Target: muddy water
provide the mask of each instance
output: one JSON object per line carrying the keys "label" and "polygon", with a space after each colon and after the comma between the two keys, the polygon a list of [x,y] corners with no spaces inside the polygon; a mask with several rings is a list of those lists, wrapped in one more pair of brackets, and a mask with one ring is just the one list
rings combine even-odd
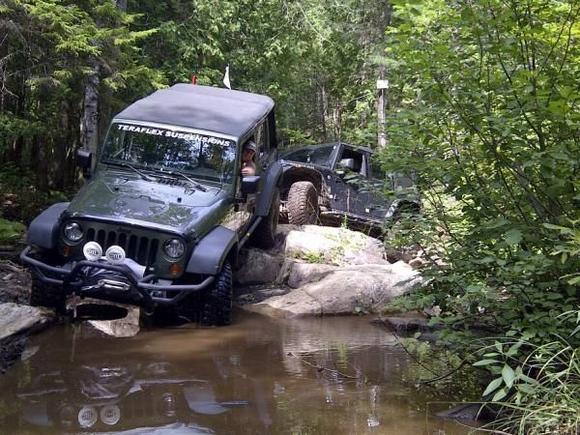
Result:
{"label": "muddy water", "polygon": [[0,378],[0,434],[55,433],[194,434],[199,433],[240,434],[423,434],[467,434],[467,428],[432,417],[428,398],[419,396],[407,381],[412,364],[393,338],[364,318],[339,318],[292,321],[274,321],[260,317],[240,314],[231,328],[201,329],[191,326],[169,329],[143,331],[131,340],[105,337],[86,326],[72,325],[55,328],[30,340],[22,361]]}

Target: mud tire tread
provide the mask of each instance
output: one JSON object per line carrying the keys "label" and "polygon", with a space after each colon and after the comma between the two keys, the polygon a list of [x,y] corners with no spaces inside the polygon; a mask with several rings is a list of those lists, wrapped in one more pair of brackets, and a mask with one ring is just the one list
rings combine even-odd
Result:
{"label": "mud tire tread", "polygon": [[233,305],[233,285],[232,268],[229,262],[226,261],[223,266],[220,272],[217,276],[212,289],[206,294],[202,303],[200,320],[201,326],[223,326],[231,324],[231,320]]}
{"label": "mud tire tread", "polygon": [[308,181],[300,181],[292,184],[289,191],[287,203],[288,215],[288,220],[290,224],[299,225],[315,224],[318,219],[318,194],[314,185]]}
{"label": "mud tire tread", "polygon": [[263,249],[272,248],[276,243],[276,232],[279,220],[280,210],[280,194],[278,189],[276,189],[268,215],[264,217],[252,235],[252,243],[256,246]]}

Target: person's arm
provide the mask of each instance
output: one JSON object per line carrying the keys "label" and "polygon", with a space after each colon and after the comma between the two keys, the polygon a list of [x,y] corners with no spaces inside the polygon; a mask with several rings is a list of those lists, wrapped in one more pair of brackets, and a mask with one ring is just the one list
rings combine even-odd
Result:
{"label": "person's arm", "polygon": [[254,162],[252,161],[248,161],[250,162],[244,162],[242,167],[241,172],[243,176],[252,176],[256,174],[256,166]]}

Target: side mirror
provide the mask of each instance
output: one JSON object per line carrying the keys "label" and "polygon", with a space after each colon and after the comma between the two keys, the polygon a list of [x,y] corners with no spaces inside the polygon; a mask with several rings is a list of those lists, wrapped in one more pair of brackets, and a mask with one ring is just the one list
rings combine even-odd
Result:
{"label": "side mirror", "polygon": [[84,178],[88,179],[91,175],[92,161],[92,152],[82,149],[78,149],[76,153],[76,163],[82,170]]}
{"label": "side mirror", "polygon": [[339,165],[340,167],[348,169],[354,171],[355,166],[355,162],[353,158],[346,158],[340,160]]}
{"label": "side mirror", "polygon": [[82,149],[78,149],[76,153],[76,162],[77,166],[78,166],[84,170],[90,170],[92,165],[92,152]]}
{"label": "side mirror", "polygon": [[246,195],[249,194],[253,194],[257,192],[259,186],[260,176],[244,176],[246,177],[242,177],[241,186],[241,190],[242,194]]}

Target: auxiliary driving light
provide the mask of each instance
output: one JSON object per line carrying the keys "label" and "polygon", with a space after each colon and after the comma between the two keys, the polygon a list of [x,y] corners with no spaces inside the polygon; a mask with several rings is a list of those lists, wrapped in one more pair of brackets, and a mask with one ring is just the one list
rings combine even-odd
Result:
{"label": "auxiliary driving light", "polygon": [[105,254],[106,259],[111,263],[114,264],[122,264],[126,257],[126,254],[123,248],[117,245],[111,245],[107,250]]}
{"label": "auxiliary driving light", "polygon": [[90,261],[96,261],[98,260],[102,257],[103,253],[102,247],[96,242],[92,241],[87,243],[83,246],[83,253],[86,259]]}

